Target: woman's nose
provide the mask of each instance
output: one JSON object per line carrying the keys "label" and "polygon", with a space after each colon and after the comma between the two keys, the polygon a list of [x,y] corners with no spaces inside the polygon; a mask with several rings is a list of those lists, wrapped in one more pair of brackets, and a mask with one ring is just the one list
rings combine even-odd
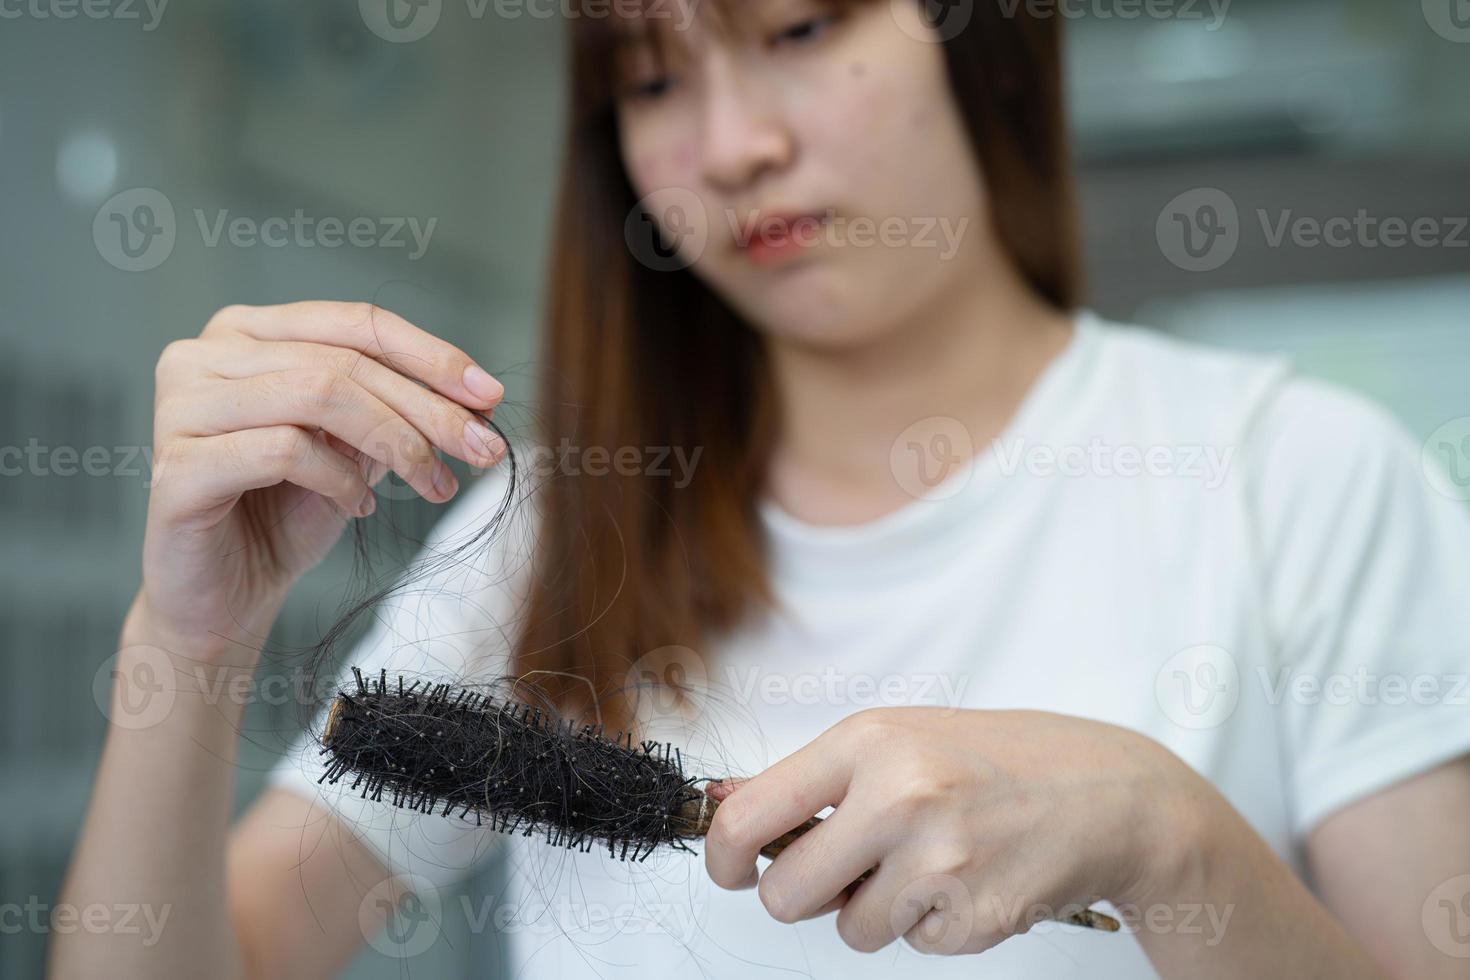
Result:
{"label": "woman's nose", "polygon": [[705,179],[720,190],[736,190],[749,185],[767,171],[783,169],[791,163],[795,152],[795,143],[777,98],[761,81],[742,74],[728,59],[715,59],[706,67],[703,124],[703,166]]}

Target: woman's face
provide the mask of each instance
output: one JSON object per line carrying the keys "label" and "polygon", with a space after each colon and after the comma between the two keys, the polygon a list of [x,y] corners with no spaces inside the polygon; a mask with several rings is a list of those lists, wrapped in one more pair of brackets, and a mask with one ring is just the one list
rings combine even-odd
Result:
{"label": "woman's face", "polygon": [[743,0],[731,6],[741,23],[724,29],[698,7],[696,15],[666,1],[651,6],[667,15],[653,29],[669,31],[671,55],[661,62],[644,44],[628,49],[618,113],[622,154],[633,188],[688,266],[758,329],[800,343],[838,348],[876,340],[923,311],[947,290],[973,283],[987,250],[993,250],[979,169],[948,81],[943,49],[915,3],[868,2],[834,7],[812,0]]}

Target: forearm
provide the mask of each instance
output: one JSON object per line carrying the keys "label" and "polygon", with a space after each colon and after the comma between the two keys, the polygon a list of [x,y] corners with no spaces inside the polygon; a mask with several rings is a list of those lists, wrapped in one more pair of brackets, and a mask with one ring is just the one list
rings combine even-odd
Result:
{"label": "forearm", "polygon": [[1276,975],[1307,980],[1383,980],[1384,976],[1352,937],[1227,801],[1207,785],[1192,788],[1178,812],[1184,815],[1181,843],[1156,881],[1118,904],[1158,973],[1166,979],[1208,980]]}
{"label": "forearm", "polygon": [[[179,642],[156,637],[131,614],[116,664],[109,727],[87,815],[60,901],[65,908],[135,906],[137,930],[76,930],[54,936],[50,967],[52,977],[244,976],[245,969],[226,899],[225,855],[231,815],[237,741],[243,700],[226,693],[252,676],[256,652],[232,644],[230,653],[181,650]],[[153,682],[151,694],[139,690],[138,682]],[[170,677],[157,677],[163,664],[171,665]]]}

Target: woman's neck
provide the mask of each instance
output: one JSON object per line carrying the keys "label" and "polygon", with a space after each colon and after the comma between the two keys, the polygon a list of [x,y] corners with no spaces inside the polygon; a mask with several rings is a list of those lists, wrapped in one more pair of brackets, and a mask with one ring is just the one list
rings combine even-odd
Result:
{"label": "woman's neck", "polygon": [[[872,344],[840,350],[818,349],[772,340],[770,354],[781,419],[765,492],[796,518],[816,524],[856,524],[874,520],[915,500],[916,480],[930,480],[938,471],[919,457],[930,449],[951,454],[983,453],[1008,423],[1045,366],[1065,348],[1072,337],[1072,318],[1041,301],[1009,267],[991,276],[975,276]],[[892,451],[900,435],[918,447],[915,453]]]}

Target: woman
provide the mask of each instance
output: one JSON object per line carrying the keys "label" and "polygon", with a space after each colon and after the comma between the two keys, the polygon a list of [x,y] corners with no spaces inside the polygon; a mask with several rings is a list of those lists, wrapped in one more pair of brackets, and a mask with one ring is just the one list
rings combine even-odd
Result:
{"label": "woman", "polygon": [[[726,792],[699,868],[680,854],[639,867],[512,840],[510,893],[470,927],[496,931],[518,976],[732,976],[1465,977],[1457,915],[1470,867],[1470,718],[1454,698],[1323,697],[1343,677],[1451,678],[1464,669],[1470,610],[1470,522],[1424,484],[1415,447],[1376,409],[1269,362],[1195,348],[1080,314],[1060,96],[1057,18],[978,3],[964,25],[929,18],[929,4],[776,0],[750,4],[648,4],[641,17],[576,17],[572,125],[557,235],[542,444],[591,450],[538,487],[535,522],[502,534],[482,564],[451,563],[389,607],[352,663],[447,675],[547,672],[568,712],[626,718],[695,750],[712,774],[755,773]],[[221,310],[197,339],[171,344],[159,362],[155,448],[163,471],[150,503],[143,586],[123,628],[118,676],[159,662],[183,680],[166,716],[140,728],[113,725],[64,899],[170,902],[173,928],[146,950],[125,936],[57,936],[56,976],[329,976],[401,893],[393,871],[427,896],[498,842],[469,826],[377,808],[315,786],[310,752],[285,766],[236,829],[228,826],[238,713],[200,696],[196,678],[247,678],[287,589],[373,501],[371,486],[389,467],[431,502],[461,497],[440,538],[482,525],[507,488],[496,474],[463,491],[435,451],[488,467],[508,450],[476,417],[501,401],[503,388],[468,356],[391,314],[347,303]],[[589,698],[631,672],[679,667],[709,696],[669,704]],[[1069,907],[1092,904],[1126,919],[1131,936],[1053,926]],[[759,846],[832,805],[832,816],[758,873]],[[697,462],[673,481],[643,451],[661,447]],[[658,239],[638,238],[644,215],[658,221]]]}

